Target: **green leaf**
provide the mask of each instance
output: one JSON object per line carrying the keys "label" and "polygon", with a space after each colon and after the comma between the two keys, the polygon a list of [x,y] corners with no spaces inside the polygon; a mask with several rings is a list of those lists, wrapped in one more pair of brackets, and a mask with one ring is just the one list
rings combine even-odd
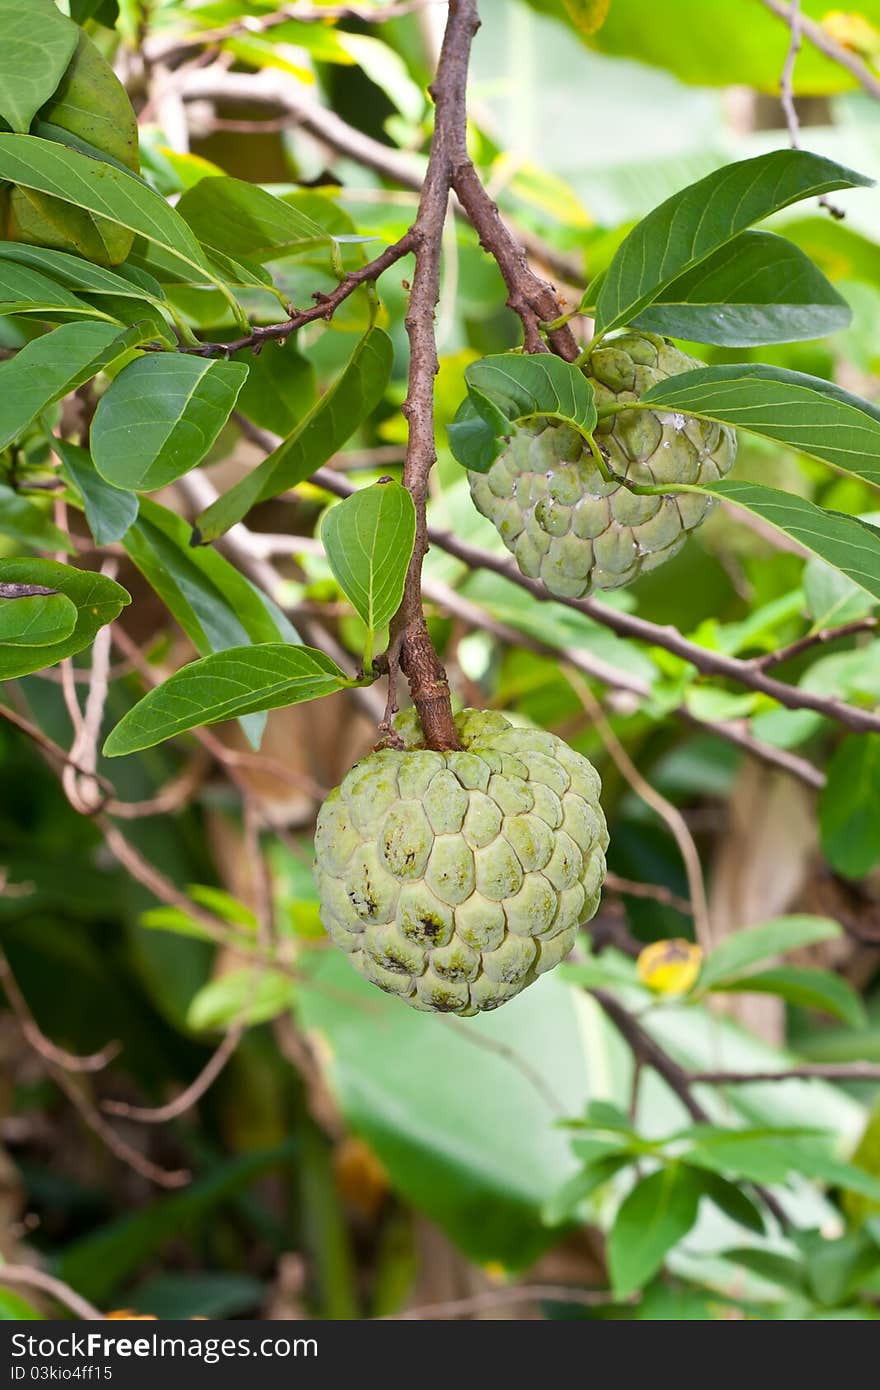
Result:
{"label": "green leaf", "polygon": [[762,925],[741,930],[729,936],[709,954],[704,963],[699,980],[699,988],[711,988],[724,980],[741,974],[743,970],[759,961],[782,954],[786,951],[841,937],[841,929],[837,923],[829,919],[803,915],[796,915],[777,919]]}
{"label": "green leaf", "polygon": [[796,495],[754,483],[729,479],[710,486],[706,490],[752,512],[834,567],[875,598],[880,598],[880,531],[853,517],[826,510]]}
{"label": "green leaf", "polygon": [[481,473],[488,472],[499,453],[499,444],[496,431],[478,411],[470,394],[462,402],[453,420],[447,428],[451,452],[460,465],[470,471]]}
{"label": "green leaf", "polygon": [[830,1014],[855,1027],[863,1025],[866,1020],[864,1006],[859,996],[844,978],[823,970],[789,967],[778,967],[754,974],[725,979],[715,984],[714,989],[727,992],[772,994],[798,1007],[819,1010]]}
{"label": "green leaf", "polygon": [[121,490],[110,485],[97,473],[88,450],[59,439],[52,438],[52,447],[63,463],[63,471],[80,493],[88,525],[96,544],[102,546],[113,544],[124,536],[138,515],[138,498],[134,493]]}
{"label": "green leaf", "polygon": [[760,1210],[752,1200],[742,1189],[719,1174],[707,1170],[691,1169],[696,1184],[701,1193],[705,1196],[727,1217],[759,1235],[763,1235],[765,1231],[763,1216]]}
{"label": "green leaf", "polygon": [[77,611],[76,605],[63,593],[17,597],[0,597],[0,644],[9,643],[22,646],[48,646],[59,642],[71,635],[76,625]]}
{"label": "green leaf", "polygon": [[0,178],[52,196],[126,228],[195,269],[229,295],[211,270],[206,257],[185,221],[163,199],[134,174],[53,142],[33,136],[0,134]]}
{"label": "green leaf", "polygon": [[374,327],[361,340],[345,370],[285,440],[255,469],[207,509],[199,519],[196,529],[198,539],[205,542],[214,540],[243,518],[254,505],[292,488],[306,479],[341,447],[381,401],[390,375],[393,354],[391,340],[383,330]]}
{"label": "green leaf", "polygon": [[682,1164],[673,1162],[638,1182],[621,1204],[608,1239],[607,1253],[612,1283],[617,1298],[627,1297],[645,1284],[659,1269],[669,1251],[690,1232],[697,1218],[700,1190],[692,1170]]}
{"label": "green leaf", "polygon": [[109,757],[138,751],[195,728],[261,711],[284,707],[324,696],[352,685],[351,681],[331,659],[318,651],[307,647],[272,643],[234,648],[205,657],[186,666],[148,694],[124,716],[105,741],[104,754]]}
{"label": "green leaf", "polygon": [[409,492],[397,482],[387,480],[362,490],[334,506],[325,514],[321,532],[330,569],[371,633],[386,626],[399,608],[415,539],[416,525],[415,507]]}
{"label": "green leaf", "polygon": [[54,317],[58,314],[97,318],[102,317],[101,311],[81,300],[48,277],[29,267],[6,260],[0,260],[0,315],[23,313],[41,313],[48,317]]}
{"label": "green leaf", "polygon": [[120,488],[150,492],[167,485],[196,466],[210,449],[229,417],[247,374],[246,364],[204,359],[179,353],[159,353],[142,356],[122,370],[100,400],[90,432],[92,454],[97,470],[106,481]]}
{"label": "green leaf", "polygon": [[288,976],[262,967],[257,967],[225,972],[201,988],[191,1002],[187,1017],[188,1026],[197,1031],[229,1027],[242,1023],[253,1026],[275,1017],[291,1007],[295,1000],[295,981]]}
{"label": "green leaf", "polygon": [[323,242],[329,244],[332,238],[318,223],[294,207],[253,184],[226,176],[204,178],[182,196],[177,205],[178,212],[203,244],[235,258],[242,257],[259,262],[275,259]]}
{"label": "green leaf", "polygon": [[565,10],[573,27],[580,33],[584,35],[593,35],[600,29],[607,19],[611,4],[611,0],[563,0]]}
{"label": "green leaf", "polygon": [[86,33],[81,31],[75,53],[50,101],[41,109],[34,133],[67,143],[70,136],[75,148],[80,144],[86,154],[93,152],[134,172],[139,172],[138,131],[137,120],[125,87],[97,46]]}
{"label": "green leaf", "polygon": [[667,287],[653,304],[639,315],[634,324],[653,332],[700,342],[736,347],[814,339],[847,327],[853,315],[845,299],[796,245],[773,233],[746,231]]}
{"label": "green leaf", "polygon": [[63,325],[25,345],[13,358],[0,364],[0,448],[4,448],[49,406],[91,378],[117,358],[137,344],[141,336],[136,327],[120,332],[118,326],[101,323],[72,323]]}
{"label": "green leaf", "polygon": [[42,1320],[44,1315],[32,1304],[12,1290],[0,1284],[0,1320],[21,1321],[27,1321]]}
{"label": "green leaf", "polygon": [[834,871],[848,878],[862,878],[880,862],[880,735],[847,737],[836,750],[828,767],[827,782],[821,794],[819,809],[822,850]]}
{"label": "green leaf", "polygon": [[651,388],[640,400],[637,408],[654,409],[661,407],[734,426],[797,449],[838,469],[880,487],[880,408],[819,378],[758,363],[701,368],[671,377]]}
{"label": "green leaf", "polygon": [[728,165],[675,194],[643,219],[625,239],[610,265],[598,295],[596,329],[601,335],[632,321],[678,277],[702,263],[746,229],[792,203],[838,189],[871,185],[871,180],[822,157],[801,150],[781,150]]}
{"label": "green leaf", "polygon": [[723,1252],[724,1258],[749,1270],[769,1282],[799,1294],[805,1294],[808,1290],[806,1271],[801,1262],[779,1252],[751,1247],[732,1248]]}
{"label": "green leaf", "polygon": [[570,424],[582,434],[589,434],[595,426],[597,418],[593,388],[581,369],[549,353],[523,355],[501,354],[483,358],[467,367],[465,377],[475,408],[492,426],[503,423],[507,426],[532,419],[549,418]]}
{"label": "green leaf", "polygon": [[267,340],[257,356],[246,350],[231,360],[246,361],[249,368],[247,378],[238,397],[237,409],[256,424],[283,437],[289,435],[299,424],[314,404],[317,396],[314,365],[289,340],[285,345]]}
{"label": "green leaf", "polygon": [[70,552],[72,548],[69,539],[52,521],[44,509],[4,484],[0,484],[0,535],[8,536],[26,545],[37,548]]}
{"label": "green leaf", "polygon": [[157,280],[145,272],[127,264],[113,270],[84,260],[78,256],[50,248],[31,246],[16,242],[0,241],[0,260],[16,262],[35,268],[67,288],[76,290],[83,295],[125,297],[145,300],[161,310],[164,299],[162,288]]}
{"label": "green leaf", "polygon": [[570,1178],[542,1208],[542,1218],[547,1226],[558,1226],[574,1217],[582,1203],[614,1177],[621,1169],[634,1161],[630,1153],[615,1153],[592,1164]]}
{"label": "green leaf", "polygon": [[51,96],[64,74],[76,48],[79,36],[78,28],[61,14],[52,0],[0,0],[0,114],[16,132],[26,132],[37,112]]}
{"label": "green leaf", "polygon": [[[125,550],[202,656],[251,642],[278,642],[299,643],[299,636],[284,614],[219,552],[208,548],[194,549],[190,544],[190,526],[180,517],[150,499],[142,497],[138,519],[124,537]],[[258,746],[266,715],[256,714],[243,717],[242,726],[253,745]]]}
{"label": "green leaf", "polygon": [[42,647],[32,646],[26,647],[0,642],[0,680],[12,679],[40,670],[80,651],[89,645],[100,628],[116,619],[124,606],[130,602],[130,597],[124,589],[103,575],[79,570],[54,561],[39,559],[0,559],[0,582],[43,586],[65,595],[77,608],[76,624],[70,636]]}

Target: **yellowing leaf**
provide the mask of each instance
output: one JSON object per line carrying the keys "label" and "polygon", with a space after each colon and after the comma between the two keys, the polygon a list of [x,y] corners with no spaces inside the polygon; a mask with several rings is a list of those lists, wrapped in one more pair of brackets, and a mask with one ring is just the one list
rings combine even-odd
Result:
{"label": "yellowing leaf", "polygon": [[637,969],[641,982],[658,994],[684,994],[690,990],[698,978],[703,958],[701,948],[685,939],[671,939],[653,943],[642,951],[637,960]]}
{"label": "yellowing leaf", "polygon": [[822,28],[837,43],[851,51],[870,59],[876,59],[880,54],[880,30],[863,15],[857,12],[849,12],[834,10],[825,15],[822,20]]}
{"label": "yellowing leaf", "polygon": [[610,11],[611,0],[564,0],[565,8],[573,25],[580,33],[588,35],[594,34],[602,27]]}

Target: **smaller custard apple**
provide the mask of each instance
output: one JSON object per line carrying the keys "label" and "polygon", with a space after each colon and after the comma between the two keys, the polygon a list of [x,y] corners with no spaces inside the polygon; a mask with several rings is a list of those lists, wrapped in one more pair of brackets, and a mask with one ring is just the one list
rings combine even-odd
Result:
{"label": "smaller custard apple", "polygon": [[[696,494],[638,495],[614,480],[604,481],[586,441],[571,427],[550,420],[518,425],[488,473],[469,472],[472,498],[478,510],[493,523],[525,576],[539,580],[557,597],[580,598],[594,590],[624,586],[676,554],[714,505],[710,499]],[[705,365],[652,333],[631,331],[605,341],[592,352],[585,367],[600,408],[618,404],[621,410],[602,419],[594,437],[613,473],[639,484],[712,484],[728,473],[734,461],[737,441],[731,428],[673,412],[625,409],[661,380]]]}
{"label": "smaller custard apple", "polygon": [[355,765],[322,805],[316,830],[316,875],[322,920],[332,940],[346,952],[360,975],[420,1010],[469,1015],[500,1006],[562,960],[573,947],[579,924],[595,915],[605,874],[606,824],[599,801],[600,781],[593,765],[550,732],[514,726],[500,713],[465,710],[454,719],[462,750],[437,753],[426,748],[413,710],[395,721],[405,747],[376,750]]}

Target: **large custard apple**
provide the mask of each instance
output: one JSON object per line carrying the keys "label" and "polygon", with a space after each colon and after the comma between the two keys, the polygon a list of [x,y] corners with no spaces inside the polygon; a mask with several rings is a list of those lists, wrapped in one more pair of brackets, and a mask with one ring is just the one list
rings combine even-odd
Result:
{"label": "large custard apple", "polygon": [[437,752],[426,749],[414,713],[396,721],[405,746],[374,751],[355,766],[321,806],[316,833],[316,876],[324,926],[363,976],[421,1010],[469,1015],[501,1005],[559,962],[571,951],[579,924],[595,914],[605,873],[606,825],[599,802],[600,780],[593,766],[552,733],[512,726],[502,714],[466,709],[455,721],[462,751]]}
{"label": "large custard apple", "polygon": [[[676,554],[710,510],[713,502],[696,494],[636,495],[620,483],[603,479],[587,443],[572,427],[550,421],[518,425],[488,473],[469,473],[472,497],[479,511],[493,522],[524,575],[541,580],[552,595],[581,598],[595,588],[608,589],[624,586]],[[594,435],[613,473],[640,484],[711,484],[729,472],[736,453],[735,433],[728,427],[667,411],[629,410],[625,407],[663,379],[704,365],[652,333],[631,331],[603,342],[590,356],[584,370],[593,383],[598,407],[620,404],[620,411],[602,419]]]}

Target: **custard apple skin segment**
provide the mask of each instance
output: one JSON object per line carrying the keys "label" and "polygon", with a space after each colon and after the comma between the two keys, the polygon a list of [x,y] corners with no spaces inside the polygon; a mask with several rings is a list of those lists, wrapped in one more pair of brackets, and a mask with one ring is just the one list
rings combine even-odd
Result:
{"label": "custard apple skin segment", "polygon": [[562,960],[572,950],[579,925],[596,914],[604,876],[608,834],[599,800],[600,781],[593,765],[550,732],[515,727],[500,713],[465,710],[454,719],[462,750],[440,753],[425,749],[416,716],[410,711],[395,723],[406,746],[375,751],[354,766],[322,805],[317,824],[315,873],[323,925],[362,976],[420,1010],[469,1016],[500,1006]]}
{"label": "custard apple skin segment", "polygon": [[[471,495],[478,510],[492,521],[525,576],[540,581],[556,597],[581,598],[595,590],[625,586],[676,554],[714,506],[711,500],[692,493],[638,496],[616,481],[604,482],[586,442],[571,426],[543,421],[516,427],[507,446],[486,474],[469,472]],[[661,380],[706,365],[686,355],[657,335],[632,331],[606,341],[592,352],[584,371],[593,384],[598,408],[618,404],[622,409],[600,421],[594,436],[614,473],[642,484],[682,483],[708,485],[724,477],[735,462],[736,436],[729,427],[670,412],[625,409]]]}

